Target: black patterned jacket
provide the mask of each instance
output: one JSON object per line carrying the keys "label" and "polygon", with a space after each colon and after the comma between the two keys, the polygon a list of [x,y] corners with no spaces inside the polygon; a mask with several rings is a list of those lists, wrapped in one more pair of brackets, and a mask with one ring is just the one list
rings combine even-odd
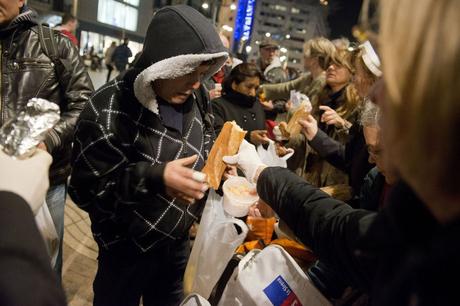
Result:
{"label": "black patterned jacket", "polygon": [[[202,210],[204,201],[191,205],[183,205],[165,194],[162,176],[165,164],[169,161],[198,154],[199,157],[193,166],[197,171],[202,169],[214,137],[211,118],[208,112],[209,103],[205,98],[201,98],[202,91],[196,91],[192,97],[194,105],[189,112],[184,114],[184,132],[182,133],[164,124],[160,116],[141,105],[134,95],[132,84],[139,71],[131,70],[122,78],[118,78],[107,84],[94,94],[83,111],[77,123],[72,160],[73,164],[69,193],[78,206],[88,212],[91,218],[93,234],[100,248],[108,249],[119,242],[128,240],[133,243],[143,252],[167,242],[184,237],[193,221],[197,219]],[[198,103],[203,106],[201,110]]]}

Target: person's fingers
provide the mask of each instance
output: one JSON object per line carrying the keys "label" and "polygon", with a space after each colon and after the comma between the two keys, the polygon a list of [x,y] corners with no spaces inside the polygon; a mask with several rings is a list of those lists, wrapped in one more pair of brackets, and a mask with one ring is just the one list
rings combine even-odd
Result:
{"label": "person's fingers", "polygon": [[324,105],[323,105],[319,106],[320,111],[321,110],[325,110],[325,111],[329,110],[333,110],[329,107]]}
{"label": "person's fingers", "polygon": [[204,181],[205,183],[207,178],[206,174],[198,171],[193,171],[192,175],[192,179],[198,182],[204,183]]}
{"label": "person's fingers", "polygon": [[185,166],[193,164],[196,160],[197,160],[198,156],[196,153],[195,155],[188,157],[176,160],[182,165]]}
{"label": "person's fingers", "polygon": [[336,119],[337,116],[333,115],[323,115],[323,122],[326,122],[333,119]]}
{"label": "person's fingers", "polygon": [[227,164],[232,165],[234,165],[238,164],[239,156],[239,154],[235,154],[237,155],[229,156],[225,156],[223,157],[223,161]]}
{"label": "person's fingers", "polygon": [[332,119],[325,122],[327,125],[335,125],[339,122],[335,119]]}
{"label": "person's fingers", "polygon": [[306,120],[299,120],[297,121],[300,126],[307,129],[311,128],[311,126],[310,122],[309,122]]}

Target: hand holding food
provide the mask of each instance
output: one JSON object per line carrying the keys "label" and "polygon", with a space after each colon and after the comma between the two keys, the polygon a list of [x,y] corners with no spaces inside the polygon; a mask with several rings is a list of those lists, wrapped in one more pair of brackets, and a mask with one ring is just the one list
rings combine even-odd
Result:
{"label": "hand holding food", "polygon": [[202,199],[209,186],[205,183],[206,175],[202,173],[189,168],[188,166],[193,164],[199,156],[194,155],[189,157],[175,160],[166,164],[163,176],[167,194],[180,199],[187,203],[192,203],[196,200]]}
{"label": "hand holding food", "polygon": [[257,146],[263,144],[265,144],[269,142],[268,133],[266,130],[255,130],[250,132],[250,142],[255,145]]}
{"label": "hand holding food", "polygon": [[223,159],[224,162],[231,165],[235,165],[242,170],[249,182],[254,183],[257,179],[260,173],[267,165],[263,164],[256,150],[255,146],[251,144],[244,139],[239,149],[238,154],[231,156],[224,156]]}
{"label": "hand holding food", "polygon": [[298,122],[302,128],[302,133],[304,134],[308,141],[311,141],[316,135],[318,131],[318,125],[316,120],[315,119],[312,115],[308,115],[305,119],[306,120],[299,120]]}
{"label": "hand holding food", "polygon": [[41,149],[35,151],[31,157],[22,160],[13,158],[4,153],[3,150],[0,150],[0,168],[2,169],[0,177],[0,190],[12,192],[20,196],[28,203],[35,214],[44,203],[47,190],[49,186],[48,172],[52,159],[51,155]]}
{"label": "hand holding food", "polygon": [[265,109],[263,110],[267,110],[269,111],[274,109],[274,105],[272,100],[265,101],[259,100],[259,102],[263,105],[261,106]]}

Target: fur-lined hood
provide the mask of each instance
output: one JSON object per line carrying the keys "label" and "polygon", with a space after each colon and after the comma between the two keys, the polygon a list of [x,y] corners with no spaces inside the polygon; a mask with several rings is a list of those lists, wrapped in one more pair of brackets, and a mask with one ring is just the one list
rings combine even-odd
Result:
{"label": "fur-lined hood", "polygon": [[142,53],[134,66],[142,71],[137,77],[134,83],[134,94],[141,104],[154,113],[159,113],[155,94],[151,85],[154,80],[161,79],[173,79],[190,73],[204,61],[213,60],[215,62],[210,68],[205,78],[209,77],[216,73],[226,61],[228,54],[212,24],[194,8],[184,5],[166,7],[156,12],[148,28]]}

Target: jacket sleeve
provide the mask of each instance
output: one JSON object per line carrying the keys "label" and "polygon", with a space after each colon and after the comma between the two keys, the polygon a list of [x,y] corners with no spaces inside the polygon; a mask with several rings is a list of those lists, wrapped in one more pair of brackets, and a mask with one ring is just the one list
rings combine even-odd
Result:
{"label": "jacket sleeve", "polygon": [[335,140],[330,137],[319,128],[318,131],[314,138],[309,142],[311,146],[321,157],[325,159],[331,164],[335,167],[343,171],[347,171],[346,146]]}
{"label": "jacket sleeve", "polygon": [[0,196],[0,269],[1,273],[0,280],[0,304],[13,306],[20,305],[66,305],[65,295],[61,287],[58,283],[55,274],[50,267],[50,259],[37,227],[30,207],[23,199],[14,193],[1,191]]}
{"label": "jacket sleeve", "polygon": [[263,89],[267,100],[288,100],[290,97],[290,91],[293,90],[302,91],[307,86],[308,74],[300,76],[299,78],[287,82],[276,84],[265,84],[261,86]]}
{"label": "jacket sleeve", "polygon": [[77,49],[70,40],[59,34],[57,41],[58,52],[63,66],[56,69],[58,75],[56,76],[60,85],[63,100],[59,102],[61,113],[61,117],[59,121],[55,126],[46,136],[44,141],[49,152],[53,152],[67,145],[72,141],[75,125],[79,115],[94,90],[92,83],[84,65],[78,53]]}
{"label": "jacket sleeve", "polygon": [[349,282],[361,288],[370,282],[368,271],[354,254],[359,241],[366,233],[376,214],[368,211],[354,209],[342,202],[332,198],[293,173],[286,169],[275,167],[269,167],[262,171],[257,183],[257,190],[260,197],[273,208],[292,230],[301,241],[310,247],[321,260],[325,260]]}
{"label": "jacket sleeve", "polygon": [[144,161],[133,163],[128,162],[130,152],[120,143],[130,143],[125,139],[120,139],[119,135],[107,130],[101,123],[88,120],[80,120],[77,126],[72,157],[72,169],[69,193],[77,205],[88,212],[97,211],[116,215],[126,210],[132,210],[137,208],[137,204],[142,204],[151,199],[152,195],[164,191],[163,175],[165,164],[159,164],[153,165],[149,162]]}

